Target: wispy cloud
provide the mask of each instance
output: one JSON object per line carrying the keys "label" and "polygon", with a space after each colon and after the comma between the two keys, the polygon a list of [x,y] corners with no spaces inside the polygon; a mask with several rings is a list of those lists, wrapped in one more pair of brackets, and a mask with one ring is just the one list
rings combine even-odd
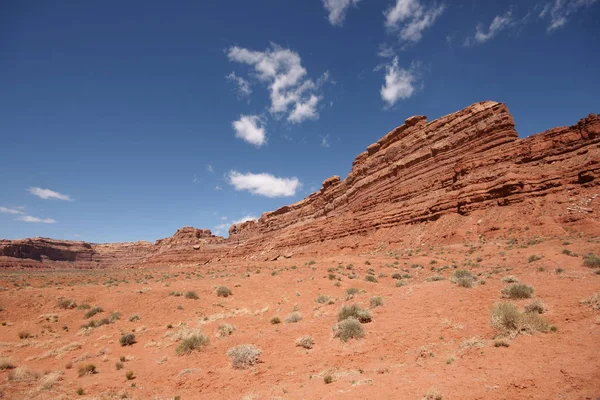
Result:
{"label": "wispy cloud", "polygon": [[24,222],[33,223],[39,223],[52,224],[56,223],[56,220],[48,218],[44,219],[32,216],[26,215],[16,218],[16,220]]}
{"label": "wispy cloud", "polygon": [[238,224],[249,221],[256,220],[259,218],[253,215],[246,215],[236,220],[232,221],[232,224]]}
{"label": "wispy cloud", "polygon": [[239,99],[249,96],[252,92],[249,82],[243,78],[236,75],[235,72],[231,72],[230,74],[226,76],[227,80],[234,83],[236,86],[238,97]]}
{"label": "wispy cloud", "polygon": [[212,165],[213,164],[207,164],[206,168],[208,172],[213,173],[214,173],[214,169]]}
{"label": "wispy cloud", "polygon": [[24,214],[24,212],[22,210],[13,208],[1,207],[0,208],[0,213],[9,214]]}
{"label": "wispy cloud", "polygon": [[268,86],[270,94],[271,105],[269,109],[270,113],[279,118],[286,115],[289,122],[299,123],[309,119],[315,119],[319,118],[318,107],[321,97],[318,93],[321,85],[327,81],[328,73],[324,74],[316,83],[312,80],[306,77],[308,71],[302,66],[300,54],[291,50],[283,48],[275,44],[271,44],[271,47],[264,51],[254,51],[236,46],[229,48],[227,52],[228,60],[252,66],[258,80]]}
{"label": "wispy cloud", "polygon": [[413,63],[410,69],[399,68],[398,57],[395,57],[391,63],[380,66],[377,69],[385,68],[386,73],[384,85],[381,87],[380,92],[381,97],[388,107],[394,106],[399,99],[408,99],[416,92],[419,75],[417,69],[419,65],[418,63]]}
{"label": "wispy cloud", "polygon": [[325,147],[326,148],[330,147],[329,139],[329,135],[326,135],[322,137],[321,143],[321,147]]}
{"label": "wispy cloud", "polygon": [[567,23],[570,16],[575,13],[596,3],[599,0],[554,0],[545,4],[539,16],[541,19],[549,19],[549,24],[547,28],[547,32],[551,32],[562,27]]}
{"label": "wispy cloud", "polygon": [[434,25],[436,21],[443,13],[445,9],[445,4],[433,4],[429,7],[423,6],[419,0],[396,0],[395,5],[391,6],[384,12],[385,20],[385,26],[390,32],[397,33],[402,42],[409,43],[416,43],[421,40],[424,31]]}
{"label": "wispy cloud", "polygon": [[465,46],[471,46],[484,43],[492,39],[502,31],[512,26],[515,22],[511,10],[502,15],[497,15],[492,21],[486,31],[486,27],[482,24],[478,24],[476,28],[476,34],[472,37],[467,37],[464,43]]}
{"label": "wispy cloud", "polygon": [[228,178],[228,182],[237,190],[246,190],[253,194],[259,195],[272,198],[277,197],[287,197],[295,195],[297,190],[301,187],[301,183],[296,177],[288,178],[280,178],[270,174],[266,173],[255,174],[251,173],[241,173],[234,170],[229,173]]}
{"label": "wispy cloud", "polygon": [[346,17],[347,12],[350,7],[358,4],[360,0],[323,0],[323,4],[325,8],[328,12],[328,19],[331,25],[336,26],[342,26]]}
{"label": "wispy cloud", "polygon": [[230,224],[228,223],[222,223],[213,227],[212,232],[215,235],[219,236],[223,236],[228,233],[228,228],[229,230]]}
{"label": "wispy cloud", "polygon": [[28,189],[30,193],[42,199],[55,199],[67,201],[73,201],[73,199],[69,196],[49,189],[45,189],[37,187],[32,187]]}
{"label": "wispy cloud", "polygon": [[259,116],[253,115],[241,115],[239,120],[232,122],[232,125],[235,131],[235,136],[245,141],[258,147],[260,147],[266,143],[266,130],[264,126],[264,123]]}

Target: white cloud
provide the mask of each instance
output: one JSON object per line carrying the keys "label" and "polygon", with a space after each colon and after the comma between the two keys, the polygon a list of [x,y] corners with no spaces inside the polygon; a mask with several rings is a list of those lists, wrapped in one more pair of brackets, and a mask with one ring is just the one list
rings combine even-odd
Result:
{"label": "white cloud", "polygon": [[226,76],[227,80],[232,82],[236,85],[237,89],[237,93],[239,98],[243,98],[249,96],[252,92],[249,82],[243,78],[236,75],[235,72],[231,72],[230,74]]}
{"label": "white cloud", "polygon": [[549,33],[565,25],[568,21],[569,16],[577,12],[582,9],[590,6],[597,2],[597,0],[554,0],[547,3],[542,10],[539,17],[544,19],[548,18],[550,19],[550,23],[547,29]]}
{"label": "white cloud", "polygon": [[229,230],[230,224],[228,223],[221,223],[223,224],[219,224],[213,227],[212,232],[215,235],[219,236],[223,236],[228,233],[228,228]]}
{"label": "white cloud", "polygon": [[386,72],[384,85],[381,87],[380,92],[382,98],[387,104],[387,106],[393,106],[398,100],[410,98],[415,93],[416,89],[415,85],[418,79],[417,72],[415,71],[416,63],[409,69],[400,68],[398,64],[398,57],[395,57],[392,63],[385,65]]}
{"label": "white cloud", "polygon": [[57,222],[53,219],[44,219],[27,215],[23,215],[25,216],[18,217],[16,220],[24,222],[33,223],[38,223],[53,224]]}
{"label": "white cloud", "polygon": [[318,119],[317,104],[320,98],[312,94],[309,99],[305,102],[297,102],[294,106],[293,110],[287,119],[291,122],[298,123],[308,119]]}
{"label": "white cloud", "polygon": [[241,115],[239,120],[232,122],[232,125],[235,131],[235,136],[246,141],[247,142],[259,147],[266,143],[266,130],[262,121],[259,116],[253,115]]}
{"label": "white cloud", "polygon": [[325,8],[329,13],[328,18],[329,22],[334,26],[342,26],[346,16],[346,14],[350,6],[356,6],[360,0],[323,0],[323,4]]}
{"label": "white cloud", "polygon": [[214,169],[212,165],[211,164],[207,164],[207,167],[206,168],[208,172],[213,173],[214,173]]}
{"label": "white cloud", "polygon": [[222,190],[222,187],[217,185],[215,188],[215,190],[219,191]]}
{"label": "white cloud", "polygon": [[484,25],[480,24],[476,27],[476,32],[474,37],[468,37],[465,41],[464,45],[467,46],[484,43],[495,37],[498,33],[514,24],[513,14],[510,10],[503,15],[498,15],[493,19],[488,28],[486,33]]}
{"label": "white cloud", "polygon": [[269,87],[271,104],[269,111],[277,117],[287,115],[288,122],[299,123],[307,119],[317,119],[319,115],[317,109],[318,103],[321,99],[317,92],[322,84],[328,80],[328,73],[324,74],[324,79],[319,79],[316,83],[306,77],[307,73],[306,69],[302,66],[299,54],[291,50],[283,48],[275,44],[271,44],[271,48],[264,51],[253,51],[235,46],[228,49],[227,53],[229,60],[249,65],[253,67],[258,79]]}
{"label": "white cloud", "polygon": [[267,173],[262,173],[258,174],[248,173],[244,174],[237,171],[230,171],[228,178],[228,182],[237,190],[247,190],[253,194],[269,197],[282,197],[293,196],[301,186],[300,182],[296,177],[290,178],[279,178]]}
{"label": "white cloud", "polygon": [[430,7],[425,7],[417,0],[396,0],[396,4],[387,9],[384,13],[385,19],[385,27],[392,32],[397,32],[402,41],[416,43],[422,38],[423,31],[432,26],[445,10],[445,6],[434,4]]}
{"label": "white cloud", "polygon": [[249,221],[258,219],[259,218],[253,215],[247,215],[234,221],[232,221],[232,224],[238,224]]}
{"label": "white cloud", "polygon": [[73,201],[70,196],[66,195],[47,189],[40,188],[36,187],[33,187],[28,189],[30,193],[42,199],[55,199],[67,201]]}
{"label": "white cloud", "polygon": [[322,147],[326,147],[326,148],[330,147],[329,139],[329,135],[324,135],[326,136],[322,137],[321,144]]}
{"label": "white cloud", "polygon": [[24,212],[18,209],[9,208],[5,207],[0,207],[0,213],[9,214],[24,214]]}

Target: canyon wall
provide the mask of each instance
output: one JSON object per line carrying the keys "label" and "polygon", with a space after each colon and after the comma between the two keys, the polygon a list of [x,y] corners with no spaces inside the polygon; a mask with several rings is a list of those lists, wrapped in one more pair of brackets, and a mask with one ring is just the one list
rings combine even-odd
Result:
{"label": "canyon wall", "polygon": [[513,118],[504,104],[487,100],[428,123],[425,116],[414,116],[370,146],[353,161],[351,173],[343,180],[336,176],[326,179],[320,190],[301,201],[264,214],[259,219],[232,226],[226,239],[196,228],[181,228],[173,237],[150,243],[107,244],[101,245],[38,238],[19,241],[0,241],[0,266],[51,266],[59,264],[87,267],[158,265],[177,263],[203,263],[225,259],[267,260],[303,254],[366,250],[382,244],[418,245],[429,242],[457,242],[484,237],[500,237],[515,229],[533,229],[532,233],[561,235],[573,231],[592,234],[600,232],[599,206],[600,176],[600,118],[592,114],[570,127],[560,127],[522,139],[518,138]]}

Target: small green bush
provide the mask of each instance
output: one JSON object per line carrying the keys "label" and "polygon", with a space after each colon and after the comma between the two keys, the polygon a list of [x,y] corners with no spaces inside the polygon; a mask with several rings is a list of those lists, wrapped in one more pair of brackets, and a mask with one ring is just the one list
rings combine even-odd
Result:
{"label": "small green bush", "polygon": [[540,300],[536,300],[526,305],[524,309],[526,313],[533,313],[542,314],[546,311],[546,307]]}
{"label": "small green bush", "polygon": [[517,334],[523,332],[533,332],[537,331],[546,332],[551,329],[550,324],[542,317],[537,313],[521,313],[514,304],[506,302],[496,303],[492,309],[491,324],[494,328],[505,334]]}
{"label": "small green bush", "polygon": [[134,377],[136,377],[134,372],[132,371],[128,371],[126,374],[126,379],[128,380],[132,380],[136,378]]}
{"label": "small green bush", "polygon": [[542,259],[542,256],[536,255],[535,254],[528,257],[528,263],[531,263],[539,260]]}
{"label": "small green bush", "polygon": [[367,323],[372,321],[371,313],[367,310],[362,308],[357,304],[353,304],[351,305],[344,305],[340,310],[338,314],[338,321],[342,321],[349,318],[354,318],[362,323]]}
{"label": "small green bush", "polygon": [[100,307],[96,306],[96,307],[91,308],[84,314],[84,318],[88,319],[99,313],[105,311]]}
{"label": "small green bush", "polygon": [[377,283],[378,282],[376,277],[372,275],[366,275],[365,277],[365,281],[373,283]]}
{"label": "small green bush", "polygon": [[217,295],[220,297],[225,297],[225,298],[231,295],[232,295],[232,291],[228,288],[225,286],[219,286],[216,291]]}
{"label": "small green bush", "polygon": [[319,304],[326,304],[331,302],[331,304],[333,303],[331,298],[328,296],[324,295],[320,295],[315,298],[315,302]]}
{"label": "small green bush", "polygon": [[276,324],[280,324],[281,322],[280,318],[276,316],[274,317],[270,320],[271,324],[276,325]]}
{"label": "small green bush", "polygon": [[600,268],[600,257],[593,253],[587,253],[583,258],[583,265],[590,268]]}
{"label": "small green bush", "polygon": [[333,382],[333,377],[330,375],[325,375],[323,379],[325,384],[329,384]]}
{"label": "small green bush", "polygon": [[201,332],[197,332],[191,334],[182,340],[180,344],[176,347],[176,355],[186,355],[190,354],[195,350],[199,350],[203,347],[209,345],[209,338]]}
{"label": "small green bush", "polygon": [[185,298],[187,299],[191,299],[195,300],[199,299],[199,297],[195,291],[189,291],[185,293]]}
{"label": "small green bush", "polygon": [[122,335],[119,341],[122,347],[131,345],[135,343],[135,335],[131,333],[123,335]]}
{"label": "small green bush", "polygon": [[73,309],[77,307],[77,304],[73,300],[61,298],[58,302],[57,305],[59,308],[64,309]]}
{"label": "small green bush", "polygon": [[86,364],[88,365],[83,365],[79,367],[78,372],[78,376],[81,377],[85,375],[89,375],[97,373],[96,366],[93,364]]}

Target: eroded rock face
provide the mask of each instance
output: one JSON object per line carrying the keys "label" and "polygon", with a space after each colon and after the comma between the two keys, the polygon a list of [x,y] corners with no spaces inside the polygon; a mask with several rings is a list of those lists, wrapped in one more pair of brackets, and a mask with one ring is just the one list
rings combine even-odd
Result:
{"label": "eroded rock face", "polygon": [[425,116],[413,116],[356,157],[349,175],[343,180],[336,176],[326,179],[319,191],[298,202],[264,214],[258,220],[232,225],[227,239],[215,236],[209,231],[187,227],[178,230],[174,236],[157,241],[154,245],[127,244],[89,245],[38,239],[0,242],[0,255],[18,264],[19,260],[35,263],[50,259],[77,264],[89,262],[101,265],[118,265],[121,256],[129,263],[148,265],[159,263],[202,263],[223,258],[237,258],[266,260],[306,253],[368,249],[381,243],[421,244],[433,241],[461,241],[484,237],[500,236],[513,229],[530,228],[544,234],[561,234],[567,228],[585,233],[600,231],[598,212],[600,185],[600,117],[592,114],[570,127],[560,127],[519,140],[513,118],[504,104],[486,100],[428,123]]}

